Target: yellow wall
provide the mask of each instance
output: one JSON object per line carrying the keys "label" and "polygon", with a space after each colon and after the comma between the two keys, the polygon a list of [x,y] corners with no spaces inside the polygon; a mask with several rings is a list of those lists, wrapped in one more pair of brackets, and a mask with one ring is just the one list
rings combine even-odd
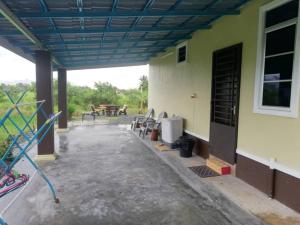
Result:
{"label": "yellow wall", "polygon": [[[166,57],[157,57],[151,60],[150,64],[149,105],[154,108],[157,113],[161,111],[167,111],[169,115],[175,114],[181,116],[186,119],[185,129],[207,139],[209,138],[210,110],[212,63],[212,51],[242,42],[243,44],[243,54],[241,83],[239,124],[238,141],[238,148],[246,152],[259,157],[267,161],[271,158],[276,158],[278,163],[289,168],[300,171],[300,118],[295,119],[291,118],[258,114],[253,112],[254,90],[256,63],[257,37],[259,13],[259,7],[270,1],[264,0],[258,0],[252,2],[243,8],[240,15],[236,16],[226,16],[219,20],[214,24],[212,29],[199,31],[193,34],[193,38],[188,41],[188,63],[183,65],[176,64],[176,60],[175,47],[168,51],[174,53]],[[194,100],[190,97],[194,93],[198,96]]]}

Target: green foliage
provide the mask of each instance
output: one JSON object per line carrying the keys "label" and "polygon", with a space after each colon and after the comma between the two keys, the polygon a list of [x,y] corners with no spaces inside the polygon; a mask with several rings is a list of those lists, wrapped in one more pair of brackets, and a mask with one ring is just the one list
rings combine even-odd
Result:
{"label": "green foliage", "polygon": [[77,109],[81,110],[84,109],[82,108],[87,109],[88,105],[92,103],[93,102],[95,97],[93,96],[94,92],[91,88],[87,87],[74,86],[70,84],[68,84],[68,96],[67,96],[69,105],[70,104],[74,104],[75,105]]}
{"label": "green foliage", "polygon": [[[140,79],[139,85],[136,89],[122,90],[117,88],[106,82],[95,82],[94,88],[78,86],[68,83],[67,87],[68,93],[68,115],[70,120],[77,116],[80,116],[83,111],[90,111],[90,105],[98,106],[100,104],[112,104],[121,106],[126,105],[128,106],[128,114],[135,114],[138,112],[143,112],[147,108],[148,90],[148,81],[147,76],[142,76]],[[24,99],[24,102],[35,102],[36,94],[35,83],[30,84],[22,84],[10,85],[0,84],[0,118],[2,118],[11,105],[8,99],[4,93],[7,89],[15,100],[25,89],[27,92]],[[0,126],[0,157],[9,143],[8,136]],[[58,84],[57,80],[54,80],[53,85],[54,110],[57,111],[58,88]],[[35,110],[36,104],[22,107],[22,111],[27,119]],[[22,128],[25,124],[21,117],[16,112],[13,116],[14,120]],[[10,124],[8,124],[8,128],[13,136],[19,132]],[[32,127],[36,127],[36,118],[34,118],[31,123]]]}
{"label": "green foliage", "polygon": [[117,103],[118,98],[117,91],[118,93],[118,89],[110,84],[110,83],[105,82],[105,83],[100,82],[96,82],[95,84],[96,92],[96,97],[98,102],[94,102],[97,104],[95,105],[102,104],[113,104]]}
{"label": "green foliage", "polygon": [[[83,111],[90,110],[90,105],[98,106],[100,104],[114,104],[122,106],[127,105],[129,110],[135,113],[140,109],[147,108],[148,90],[148,81],[147,76],[141,76],[139,85],[136,89],[122,90],[117,88],[106,82],[95,82],[94,88],[78,86],[68,83],[67,89],[68,91],[68,111],[71,117],[75,114],[79,114]],[[22,84],[10,85],[0,84],[0,118],[5,112],[10,104],[7,98],[4,94],[3,90],[9,90],[15,99],[22,91],[27,90],[24,101],[29,102],[35,101],[36,96],[35,83],[30,84]],[[57,112],[58,84],[57,80],[54,80],[53,85],[54,91],[53,89],[54,107]],[[33,111],[35,106],[31,106],[32,108],[25,109],[29,112]]]}
{"label": "green foliage", "polygon": [[76,105],[72,104],[69,104],[68,107],[68,118],[71,119],[73,118],[73,114],[75,113],[76,109]]}
{"label": "green foliage", "polygon": [[[24,91],[27,91],[23,99],[23,102],[34,102],[36,97],[35,92],[34,84],[22,84],[10,85],[0,84],[0,117],[1,119],[10,107],[11,109],[12,104],[8,98],[4,93],[6,91],[8,92],[14,101],[16,101]],[[4,153],[5,149],[9,146],[11,138],[10,135],[15,136],[20,132],[18,130],[9,119],[4,122],[5,130],[3,126],[0,126],[0,157]],[[30,105],[25,105],[20,108],[23,114],[23,117],[21,117],[17,110],[13,110],[11,114],[10,113],[10,118],[21,128],[25,127],[26,121],[25,123],[24,119],[29,120],[36,107],[35,103]],[[36,118],[34,117],[31,121],[30,126],[31,124],[32,129],[35,129]],[[30,132],[28,127],[24,129],[24,133]],[[8,130],[9,134],[6,132]]]}
{"label": "green foliage", "polygon": [[[1,91],[0,94],[0,101],[1,103],[4,102],[5,98],[5,95],[3,91]],[[5,85],[1,84],[0,88],[1,86],[1,90],[5,89],[2,87]]]}
{"label": "green foliage", "polygon": [[141,91],[140,98],[141,98],[140,100],[141,104],[139,110],[140,113],[143,113],[147,107],[148,105],[148,80],[147,76],[143,75],[139,80],[140,80],[139,88]]}
{"label": "green foliage", "polygon": [[[117,88],[106,82],[95,82],[94,88],[78,86],[73,85],[68,82],[68,106],[69,118],[80,116],[82,111],[90,111],[90,105],[94,105],[97,106],[101,104],[112,104],[121,106],[126,105],[128,106],[128,113],[136,113],[140,111],[144,111],[145,108],[147,108],[148,90],[148,81],[147,76],[141,76],[139,85],[136,89],[122,90]],[[54,93],[55,105],[57,105],[57,82],[55,79],[54,84]]]}
{"label": "green foliage", "polygon": [[141,98],[141,94],[139,90],[135,89],[131,89],[127,90],[123,90],[119,92],[118,97],[119,95],[118,104],[120,105],[124,104],[128,105],[128,107],[138,108],[140,103]]}

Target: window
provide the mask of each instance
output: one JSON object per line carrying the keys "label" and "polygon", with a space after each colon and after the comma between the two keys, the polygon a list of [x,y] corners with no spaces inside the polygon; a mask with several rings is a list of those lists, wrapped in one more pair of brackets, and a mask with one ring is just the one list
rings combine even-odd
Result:
{"label": "window", "polygon": [[185,42],[177,46],[177,63],[182,63],[187,61],[187,43]]}
{"label": "window", "polygon": [[276,0],[262,7],[260,13],[260,27],[258,41],[258,53],[257,60],[256,83],[254,106],[254,111],[259,113],[284,116],[297,117],[298,109],[298,63],[299,59],[298,56],[299,46],[297,49],[298,41],[297,27],[299,16],[298,18],[299,5],[298,0]]}

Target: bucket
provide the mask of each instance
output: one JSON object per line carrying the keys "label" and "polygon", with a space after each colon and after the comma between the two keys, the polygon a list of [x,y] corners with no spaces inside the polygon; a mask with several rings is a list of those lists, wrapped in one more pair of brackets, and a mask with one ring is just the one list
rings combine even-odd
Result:
{"label": "bucket", "polygon": [[192,152],[194,145],[194,140],[189,138],[185,138],[181,141],[180,156],[186,158],[192,157]]}
{"label": "bucket", "polygon": [[151,141],[158,141],[158,129],[153,129],[151,133]]}

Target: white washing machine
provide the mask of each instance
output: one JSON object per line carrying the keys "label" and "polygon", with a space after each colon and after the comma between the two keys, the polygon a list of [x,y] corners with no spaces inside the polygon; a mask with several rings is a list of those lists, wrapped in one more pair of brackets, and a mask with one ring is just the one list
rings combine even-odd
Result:
{"label": "white washing machine", "polygon": [[178,116],[174,116],[170,118],[166,118],[162,120],[162,140],[167,144],[173,144],[177,139],[183,135],[183,118]]}

